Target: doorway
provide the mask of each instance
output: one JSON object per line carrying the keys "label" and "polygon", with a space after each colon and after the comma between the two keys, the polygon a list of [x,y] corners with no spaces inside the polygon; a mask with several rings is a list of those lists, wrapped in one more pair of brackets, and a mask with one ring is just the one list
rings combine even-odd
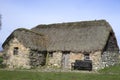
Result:
{"label": "doorway", "polygon": [[62,68],[68,68],[69,66],[69,62],[70,52],[66,51],[63,51],[62,58]]}

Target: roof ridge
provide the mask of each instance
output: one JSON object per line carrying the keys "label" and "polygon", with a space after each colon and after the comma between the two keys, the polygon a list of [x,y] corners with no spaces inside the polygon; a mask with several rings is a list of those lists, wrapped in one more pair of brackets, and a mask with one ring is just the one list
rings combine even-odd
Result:
{"label": "roof ridge", "polygon": [[49,27],[53,27],[54,26],[55,27],[59,25],[67,26],[71,26],[75,25],[73,26],[78,25],[97,25],[95,26],[100,25],[107,25],[109,23],[104,19],[100,19],[102,20],[93,20],[87,21],[83,21],[69,22],[57,23],[47,24],[43,24],[37,25],[37,26],[32,28],[31,30],[35,28],[39,28],[40,26],[40,28]]}
{"label": "roof ridge", "polygon": [[14,32],[22,30],[28,31],[41,36],[45,36],[44,35],[37,32],[33,31],[29,29],[23,28],[19,28],[13,31],[13,35],[14,33]]}

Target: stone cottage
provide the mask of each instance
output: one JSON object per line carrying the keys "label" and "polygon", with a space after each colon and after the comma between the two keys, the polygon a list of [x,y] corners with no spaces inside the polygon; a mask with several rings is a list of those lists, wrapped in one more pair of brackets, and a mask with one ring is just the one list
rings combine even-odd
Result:
{"label": "stone cottage", "polygon": [[[44,37],[45,36],[34,32],[33,31],[21,28],[19,29],[18,29],[12,32],[10,36],[8,37],[2,46],[3,46],[4,50],[4,62],[7,66],[9,68],[31,68],[31,66],[43,65],[44,61],[45,61],[44,59],[45,55],[43,54],[39,54],[42,52],[40,51],[45,51],[46,49],[46,44],[45,46],[46,42],[45,44],[46,38]],[[38,62],[36,63],[38,64],[34,64],[33,60],[34,61]],[[39,62],[35,61],[38,60]],[[34,55],[33,53],[34,51]],[[37,52],[38,51],[40,52]]]}
{"label": "stone cottage", "polygon": [[71,69],[72,63],[75,63],[76,60],[91,60],[92,62],[92,68],[93,70],[97,70],[103,68],[107,66],[113,65],[118,63],[119,47],[118,47],[115,35],[111,27],[107,21],[103,20],[94,20],[96,21],[91,21],[73,22],[63,23],[44,25],[39,25],[35,27],[30,30],[22,29],[15,30],[6,40],[3,45],[3,46],[7,59],[3,62],[7,64],[9,68],[17,68],[21,67],[21,66],[25,68],[29,68],[38,66],[42,66],[46,65],[50,67],[54,67],[66,69]]}

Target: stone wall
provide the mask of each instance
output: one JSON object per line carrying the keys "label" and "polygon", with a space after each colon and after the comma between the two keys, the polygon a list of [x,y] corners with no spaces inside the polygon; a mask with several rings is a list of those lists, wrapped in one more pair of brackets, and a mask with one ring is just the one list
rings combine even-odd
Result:
{"label": "stone wall", "polygon": [[[48,58],[50,59],[49,60],[48,65],[49,67],[53,67],[62,68],[62,64],[63,60],[62,62],[63,57],[63,53],[59,51],[60,52],[53,52],[53,56]],[[68,69],[71,69],[71,63],[74,63],[76,59],[77,60],[83,60],[84,59],[84,55],[81,53],[76,53],[70,52],[69,55],[68,65]]]}
{"label": "stone wall", "polygon": [[111,66],[119,63],[120,61],[119,57],[119,53],[115,51],[116,52],[113,52],[107,51],[103,53],[102,56],[102,66],[105,67]]}
{"label": "stone wall", "polygon": [[[4,62],[7,65],[8,68],[26,68],[28,69],[31,68],[30,62],[33,63],[31,62],[30,54],[29,54],[31,51],[29,48],[26,48],[24,45],[21,44],[16,38],[11,39],[11,41],[9,41],[9,44],[5,46],[5,48],[4,48],[4,54],[6,54],[6,58],[4,59]],[[95,51],[95,52],[91,52],[89,53],[90,54],[90,60],[92,60],[92,67],[93,67],[93,70],[99,70],[100,69],[108,66],[116,64],[119,62],[119,58],[118,57],[119,55],[118,53],[115,53],[115,52],[104,52],[103,54],[102,51]],[[46,59],[47,60],[47,65],[48,67],[52,67],[55,68],[56,66],[57,68],[61,68],[62,67],[63,53],[62,51],[56,51],[56,52],[54,51],[54,52],[52,52],[51,56],[50,56],[50,52],[48,52],[48,57],[43,56],[46,58],[48,58],[48,59]],[[84,53],[81,52],[69,52],[69,53],[67,53],[69,55],[69,60],[68,60],[68,69],[71,69],[71,63],[74,63],[75,62],[75,60],[84,60]],[[38,54],[37,55],[35,54],[35,56],[38,56],[38,57],[35,57],[35,59],[37,59],[39,61],[35,63],[36,64],[36,63],[40,63],[36,65],[41,65],[42,62],[41,59],[44,61],[44,59],[41,58],[40,60],[40,57],[42,57],[42,55]],[[13,54],[14,47],[18,47],[19,48],[19,51],[17,55],[15,55]],[[46,56],[47,56],[47,53],[46,53]],[[33,60],[33,62],[35,61]],[[34,52],[33,52],[34,55]],[[39,52],[36,52],[39,53]],[[41,52],[42,53],[42,52]],[[33,58],[33,57],[32,57]],[[34,64],[33,65],[34,65]]]}
{"label": "stone wall", "polygon": [[40,51],[34,50],[30,50],[30,56],[29,54],[30,61],[30,65],[32,68],[41,67],[39,66],[44,66],[46,63],[46,56],[47,52],[45,51]]}
{"label": "stone wall", "polygon": [[54,52],[53,51],[52,56],[49,56],[49,52],[48,55],[48,59],[49,57],[48,61],[48,66],[51,67],[61,68],[62,64],[61,65],[62,59],[62,52],[58,51],[59,52]]}
{"label": "stone wall", "polygon": [[[93,70],[97,70],[101,68],[102,68],[101,63],[102,63],[101,58],[101,51],[98,51],[89,53],[90,55],[90,60],[92,60],[92,66]],[[69,68],[71,68],[71,63],[74,63],[76,59],[77,60],[84,60],[84,53],[80,52],[82,53],[75,53],[71,52],[70,55],[70,59],[69,63],[70,61],[68,69]]]}
{"label": "stone wall", "polygon": [[[10,42],[9,40],[9,44],[5,46],[4,51],[5,56],[4,63],[4,65],[5,63],[8,68],[30,68],[29,61],[29,49],[24,47],[24,45],[22,45],[15,37],[13,40],[12,38]],[[18,54],[16,55],[15,56],[13,52],[14,48],[14,47],[18,47],[19,49],[18,50]]]}
{"label": "stone wall", "polygon": [[72,65],[70,65],[76,61],[74,60],[84,60],[84,55],[82,53],[78,53],[70,52],[70,56],[68,69],[69,68],[70,70]]}
{"label": "stone wall", "polygon": [[104,49],[104,51],[119,51],[119,48],[117,44],[116,37],[115,39],[115,34],[114,33],[110,33],[110,35],[109,35],[107,43]]}
{"label": "stone wall", "polygon": [[102,53],[102,51],[97,51],[93,53],[90,53],[91,61],[92,59],[93,70],[97,70],[102,69],[106,67],[111,66],[117,64],[118,64],[120,59],[119,58],[119,53],[115,52],[109,52],[111,51],[105,52]]}
{"label": "stone wall", "polygon": [[3,54],[4,53],[0,51],[0,58]]}
{"label": "stone wall", "polygon": [[101,54],[103,52],[99,51],[95,51],[97,52],[91,52],[90,54],[90,58],[92,61],[92,66],[93,70],[98,70],[102,68],[102,67],[101,63],[102,65]]}
{"label": "stone wall", "polygon": [[[97,70],[102,68],[103,67],[101,57],[101,51],[98,51],[89,53],[90,55],[90,60],[92,60],[93,70]],[[61,52],[53,52],[53,56],[51,57],[49,57],[49,62],[48,63],[49,67],[58,67],[58,68],[62,67],[62,57],[63,53]],[[84,60],[84,53],[80,52],[82,53],[78,52],[79,53],[71,52],[70,52],[69,55],[68,68],[69,69],[71,69],[72,63],[76,62],[74,61],[77,60]]]}

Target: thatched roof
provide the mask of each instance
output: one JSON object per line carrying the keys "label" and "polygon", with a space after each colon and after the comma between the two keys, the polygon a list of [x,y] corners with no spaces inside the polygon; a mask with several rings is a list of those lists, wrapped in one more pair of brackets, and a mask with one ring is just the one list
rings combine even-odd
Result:
{"label": "thatched roof", "polygon": [[42,25],[38,25],[38,26],[31,29],[32,31],[43,34],[47,36],[49,41],[47,45],[48,45],[46,49],[49,51],[79,51],[77,52],[82,51],[80,52],[88,51],[103,50],[105,46],[109,36],[110,32],[112,32],[112,29],[108,22],[107,22],[104,20],[95,20],[93,21],[87,21],[77,22],[61,23],[56,24]]}
{"label": "thatched roof", "polygon": [[3,49],[5,46],[5,45],[9,44],[9,41],[15,37],[20,41],[23,45],[32,49],[43,51],[43,50],[50,51],[69,51],[78,52],[82,52],[86,51],[87,52],[99,50],[103,50],[105,47],[107,43],[110,33],[114,33],[109,23],[104,20],[96,20],[92,21],[88,21],[76,22],[60,23],[56,24],[43,25],[39,25],[35,27],[30,30],[26,29],[18,29],[14,31],[13,32],[6,40],[3,45]]}
{"label": "thatched roof", "polygon": [[22,43],[25,47],[37,50],[46,50],[46,45],[45,40],[46,42],[46,37],[44,35],[37,33],[34,32],[30,30],[22,28],[18,29],[12,32],[11,34],[6,40],[3,44],[4,45],[2,45],[4,49],[5,45],[9,45],[10,40],[14,38],[17,38],[20,43],[21,41],[21,45]]}

